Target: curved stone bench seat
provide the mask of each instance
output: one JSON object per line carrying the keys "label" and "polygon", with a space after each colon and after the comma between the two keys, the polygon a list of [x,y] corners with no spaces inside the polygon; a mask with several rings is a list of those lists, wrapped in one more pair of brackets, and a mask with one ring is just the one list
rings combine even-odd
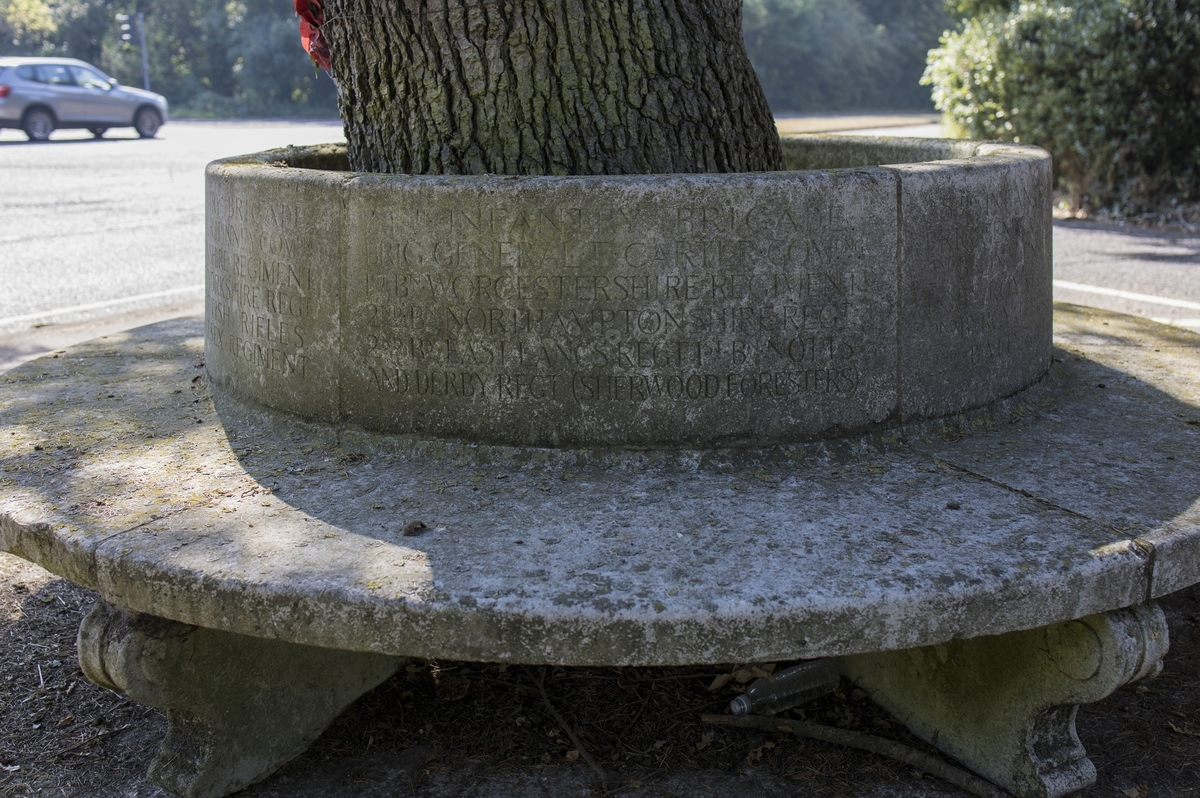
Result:
{"label": "curved stone bench seat", "polygon": [[[900,649],[1039,626],[1140,603],[1200,581],[1200,428],[1186,421],[1200,417],[1200,352],[1191,334],[1119,317],[1065,316],[1071,350],[1034,391],[950,429],[760,449],[678,450],[667,453],[487,446],[390,435],[309,422],[226,398],[214,405],[204,373],[201,330],[197,322],[167,324],[39,361],[0,379],[0,546],[94,589],[119,606],[204,627],[337,649],[437,658],[575,665],[669,664],[768,661]],[[417,520],[429,527],[415,537],[403,534]]]}
{"label": "curved stone bench seat", "polygon": [[517,445],[758,446],[841,435],[980,407],[1035,383],[1048,369],[1051,331],[1051,175],[1049,155],[1035,147],[946,141],[804,137],[784,141],[789,173],[599,177],[425,177],[356,174],[346,171],[345,150],[332,146],[280,150],[213,163],[207,174],[207,367],[216,385],[253,402],[318,421],[351,423],[375,430]]}

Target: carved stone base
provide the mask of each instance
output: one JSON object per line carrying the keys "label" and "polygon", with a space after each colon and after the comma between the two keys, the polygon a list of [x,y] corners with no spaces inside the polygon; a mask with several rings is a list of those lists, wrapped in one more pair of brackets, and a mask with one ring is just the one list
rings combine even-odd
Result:
{"label": "carved stone base", "polygon": [[100,601],[83,621],[77,641],[82,672],[97,685],[126,692],[135,701],[167,710],[168,733],[148,772],[151,781],[184,798],[221,798],[267,776],[305,750],[351,702],[389,677],[402,661],[394,657],[325,649],[239,635],[177,623],[152,616],[129,612]]}
{"label": "carved stone base", "polygon": [[1075,732],[1077,705],[1101,700],[1120,686],[1157,674],[1169,643],[1165,617],[1156,605],[1148,604],[1042,628],[915,649],[848,657],[843,660],[844,673],[916,734],[1020,798],[1058,798],[1095,782],[1096,772]]}

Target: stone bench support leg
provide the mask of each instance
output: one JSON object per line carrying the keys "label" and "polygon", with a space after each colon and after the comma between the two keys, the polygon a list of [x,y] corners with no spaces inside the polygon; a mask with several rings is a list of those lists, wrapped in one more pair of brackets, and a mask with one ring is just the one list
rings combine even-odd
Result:
{"label": "stone bench support leg", "polygon": [[1157,605],[1149,604],[1042,628],[915,649],[845,657],[843,672],[917,735],[1020,798],[1058,798],[1088,786],[1096,780],[1096,772],[1076,734],[1075,719],[1079,704],[1099,701],[1121,686],[1158,673],[1169,642],[1166,621]]}
{"label": "stone bench support leg", "polygon": [[82,670],[97,685],[126,692],[135,701],[167,710],[168,733],[149,770],[149,780],[184,798],[220,798],[263,778],[305,750],[351,702],[392,675],[402,660],[393,657],[318,648],[206,629],[127,611],[99,601],[80,626],[78,648]]}

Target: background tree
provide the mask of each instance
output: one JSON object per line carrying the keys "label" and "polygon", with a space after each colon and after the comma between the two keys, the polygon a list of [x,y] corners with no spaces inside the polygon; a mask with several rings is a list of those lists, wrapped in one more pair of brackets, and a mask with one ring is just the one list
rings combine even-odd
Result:
{"label": "background tree", "polygon": [[942,35],[953,25],[954,19],[947,11],[944,0],[858,0],[864,14],[883,32],[887,45],[882,71],[872,75],[870,84],[873,89],[864,102],[874,109],[912,109],[929,110],[932,106],[929,89],[921,84],[929,51],[937,46]]}
{"label": "background tree", "polygon": [[974,17],[993,12],[1004,11],[1013,11],[1018,7],[1020,0],[945,0],[948,11],[957,17]]}
{"label": "background tree", "polygon": [[226,47],[232,58],[234,112],[239,115],[258,114],[294,115],[304,113],[321,116],[336,115],[336,86],[327,74],[316,72],[303,54],[296,52],[296,22],[290,11],[288,0],[246,0],[240,5],[244,10],[236,20],[232,20]]}
{"label": "background tree", "polygon": [[[295,43],[297,23],[288,0],[0,0],[0,54],[70,55],[93,63],[128,84],[141,85],[141,69],[138,48],[122,42],[114,15],[142,12],[146,15],[152,87],[168,96],[175,114],[198,116],[337,116],[336,87],[326,72],[317,73]],[[944,30],[988,0],[950,0],[954,14],[947,13],[942,0],[744,0],[744,41],[772,109],[778,113],[840,110],[931,109],[928,90],[918,85],[927,53]],[[450,4],[498,7],[516,0],[449,0]]]}
{"label": "background tree", "polygon": [[906,109],[933,110],[928,90],[919,85],[927,54],[953,22],[941,0],[745,0],[745,39],[749,55],[759,75],[772,109],[777,113],[824,111]]}
{"label": "background tree", "polygon": [[0,0],[0,46],[15,54],[25,54],[39,51],[58,31],[52,8],[43,0]]}
{"label": "background tree", "polygon": [[336,88],[327,74],[316,75],[307,57],[294,46],[296,25],[290,0],[127,0],[0,0],[0,54],[69,56],[91,62],[128,85],[143,84],[139,48],[121,41],[115,14],[145,13],[152,88],[168,97],[176,114],[198,116],[336,116]]}

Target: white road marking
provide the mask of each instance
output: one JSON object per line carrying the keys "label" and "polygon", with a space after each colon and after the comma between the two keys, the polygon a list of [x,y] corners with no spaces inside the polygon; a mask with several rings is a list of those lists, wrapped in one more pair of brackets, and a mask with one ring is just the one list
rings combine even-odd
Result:
{"label": "white road marking", "polygon": [[1151,317],[1151,320],[1160,323],[1184,327],[1200,329],[1200,318],[1178,318],[1156,317]]}
{"label": "white road marking", "polygon": [[177,289],[173,289],[125,297],[118,299],[39,311],[34,313],[0,319],[0,327],[34,321],[82,312],[113,309],[124,305],[137,303],[149,300],[165,299],[204,292],[204,284]]}
{"label": "white road marking", "polygon": [[[1137,293],[1065,281],[1055,280],[1053,284],[1055,288],[1115,297],[1165,306],[1182,308],[1194,310],[1200,310],[1200,303],[1158,296]],[[1180,324],[1179,320],[1172,323]]]}

